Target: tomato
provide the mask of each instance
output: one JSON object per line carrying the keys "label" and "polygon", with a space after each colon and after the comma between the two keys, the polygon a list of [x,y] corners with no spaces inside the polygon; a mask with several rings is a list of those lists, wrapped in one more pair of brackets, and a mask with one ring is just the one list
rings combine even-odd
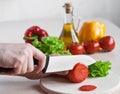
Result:
{"label": "tomato", "polygon": [[79,83],[85,80],[88,76],[88,67],[87,66],[83,64],[78,62],[79,63],[75,63],[77,64],[73,67],[73,69],[69,71],[67,77],[70,81],[75,83]]}
{"label": "tomato", "polygon": [[84,85],[80,87],[79,90],[84,91],[91,91],[97,88],[96,86],[92,85]]}
{"label": "tomato", "polygon": [[111,36],[106,36],[104,37],[99,40],[100,46],[104,51],[112,51],[115,47],[115,41],[113,37]]}
{"label": "tomato", "polygon": [[68,49],[70,50],[71,54],[75,55],[84,53],[84,46],[80,43],[72,43],[68,45]]}
{"label": "tomato", "polygon": [[100,47],[100,45],[98,41],[89,41],[87,42],[86,43],[85,41],[84,46],[86,53],[91,54],[95,53],[96,51],[97,53]]}
{"label": "tomato", "polygon": [[38,38],[40,41],[42,37],[44,37],[48,36],[48,35],[47,31],[46,31],[38,26],[33,26],[29,27],[25,32],[24,37],[26,43],[32,43],[33,40],[37,38]]}

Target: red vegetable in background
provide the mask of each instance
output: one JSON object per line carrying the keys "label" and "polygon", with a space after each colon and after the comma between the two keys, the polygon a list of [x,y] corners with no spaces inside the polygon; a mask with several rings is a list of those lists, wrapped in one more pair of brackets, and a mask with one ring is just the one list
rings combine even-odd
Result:
{"label": "red vegetable in background", "polygon": [[84,53],[84,48],[82,44],[80,43],[72,43],[68,45],[68,48],[73,55],[82,54]]}
{"label": "red vegetable in background", "polygon": [[86,65],[79,63],[78,63],[72,68],[74,69],[70,70],[67,76],[67,77],[71,82],[78,83],[84,81],[88,76],[88,69]]}
{"label": "red vegetable in background", "polygon": [[42,37],[48,36],[48,35],[47,31],[46,31],[42,29],[38,26],[32,26],[26,30],[25,33],[24,37],[25,41],[25,42],[30,43],[32,43],[33,40],[37,38],[38,38],[40,41]]}
{"label": "red vegetable in background", "polygon": [[115,41],[113,37],[111,36],[106,36],[102,38],[101,38],[99,42],[101,47],[104,51],[112,51],[115,47]]}
{"label": "red vegetable in background", "polygon": [[95,53],[96,51],[97,53],[100,47],[100,45],[98,41],[89,41],[87,42],[86,43],[85,41],[84,46],[86,53],[91,54]]}

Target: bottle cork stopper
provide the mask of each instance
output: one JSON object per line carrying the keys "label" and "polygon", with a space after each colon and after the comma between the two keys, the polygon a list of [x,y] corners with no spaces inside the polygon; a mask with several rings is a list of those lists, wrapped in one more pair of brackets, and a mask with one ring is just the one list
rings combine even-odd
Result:
{"label": "bottle cork stopper", "polygon": [[73,7],[71,3],[65,3],[64,8],[65,6],[66,12],[67,13],[71,13],[73,11]]}

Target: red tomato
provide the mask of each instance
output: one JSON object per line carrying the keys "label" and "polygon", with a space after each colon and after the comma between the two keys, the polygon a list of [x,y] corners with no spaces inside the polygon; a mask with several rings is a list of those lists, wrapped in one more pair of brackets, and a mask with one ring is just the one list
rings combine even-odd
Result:
{"label": "red tomato", "polygon": [[106,36],[102,38],[101,38],[99,42],[101,47],[104,51],[112,51],[115,47],[115,41],[113,37],[111,36]]}
{"label": "red tomato", "polygon": [[96,86],[92,85],[84,85],[80,87],[79,90],[84,91],[91,91],[97,88]]}
{"label": "red tomato", "polygon": [[82,54],[84,51],[84,46],[80,43],[71,43],[73,44],[70,44],[69,43],[68,48],[73,55]]}
{"label": "red tomato", "polygon": [[91,54],[95,53],[96,51],[97,53],[100,47],[100,45],[98,41],[88,41],[90,42],[86,42],[85,41],[84,46],[86,53]]}
{"label": "red tomato", "polygon": [[35,37],[35,35],[39,37],[38,38],[40,41],[42,37],[44,37],[48,36],[48,35],[47,31],[46,31],[42,29],[38,26],[32,26],[26,30],[25,33],[24,37],[25,41],[25,42],[29,43],[33,43],[31,42],[36,38],[38,37]]}
{"label": "red tomato", "polygon": [[75,83],[79,83],[85,80],[88,76],[88,67],[86,65],[79,63],[78,63],[72,68],[74,69],[70,70],[67,76],[67,77],[70,81]]}

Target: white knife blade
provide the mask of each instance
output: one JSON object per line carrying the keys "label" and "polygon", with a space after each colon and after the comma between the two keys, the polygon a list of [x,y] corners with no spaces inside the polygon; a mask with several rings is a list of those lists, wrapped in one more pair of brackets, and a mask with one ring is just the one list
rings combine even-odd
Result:
{"label": "white knife blade", "polygon": [[57,72],[70,70],[74,68],[73,67],[75,66],[75,64],[80,62],[81,63],[85,64],[87,66],[93,63],[95,63],[96,60],[91,57],[87,55],[64,55],[60,56],[51,56],[47,57],[47,62],[45,67],[43,71],[45,73]]}

